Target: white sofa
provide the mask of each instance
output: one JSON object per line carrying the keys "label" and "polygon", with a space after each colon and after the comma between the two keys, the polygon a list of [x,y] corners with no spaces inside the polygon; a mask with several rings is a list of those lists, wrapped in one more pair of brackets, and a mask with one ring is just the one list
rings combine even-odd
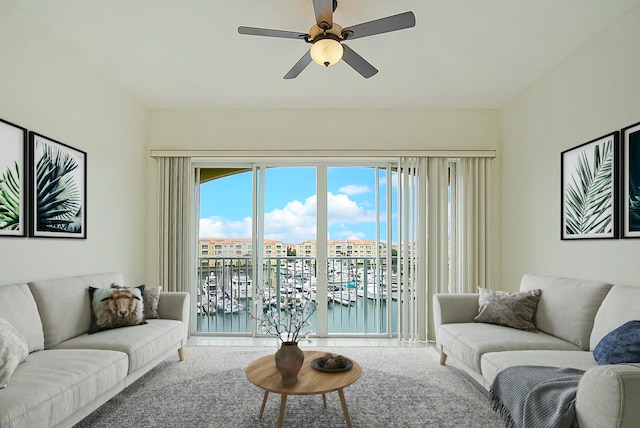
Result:
{"label": "white sofa", "polygon": [[0,390],[0,428],[29,427],[71,427],[166,358],[175,354],[181,361],[184,357],[182,350],[188,335],[189,303],[188,293],[160,293],[158,304],[159,319],[148,319],[146,324],[109,330],[88,335],[91,315],[88,287],[109,288],[112,284],[125,285],[121,273],[103,273],[82,276],[0,286],[0,315],[25,337],[29,350],[28,358],[15,369],[6,388]]}
{"label": "white sofa", "polygon": [[465,371],[487,390],[499,371],[511,366],[534,365],[575,368],[586,371],[579,383],[576,398],[576,415],[579,426],[585,428],[615,428],[637,427],[640,420],[640,367],[625,364],[598,365],[592,351],[605,335],[628,321],[640,319],[640,287],[606,284],[608,283],[538,275],[523,275],[519,291],[542,290],[533,321],[539,332],[531,332],[494,324],[472,322],[478,313],[479,294],[439,294],[434,296],[434,317],[437,345],[441,352],[441,365],[453,360],[455,366]]}

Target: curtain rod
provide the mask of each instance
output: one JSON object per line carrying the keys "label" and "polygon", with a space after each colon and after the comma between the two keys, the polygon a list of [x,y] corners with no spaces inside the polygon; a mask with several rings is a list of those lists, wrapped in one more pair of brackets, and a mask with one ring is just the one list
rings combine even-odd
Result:
{"label": "curtain rod", "polygon": [[318,158],[350,157],[359,158],[365,157],[370,158],[382,157],[386,158],[393,157],[442,157],[453,158],[473,157],[496,158],[496,150],[374,150],[303,150],[299,149],[291,150],[286,149],[266,150],[184,150],[150,149],[151,158],[169,157],[226,158],[307,158],[311,157]]}

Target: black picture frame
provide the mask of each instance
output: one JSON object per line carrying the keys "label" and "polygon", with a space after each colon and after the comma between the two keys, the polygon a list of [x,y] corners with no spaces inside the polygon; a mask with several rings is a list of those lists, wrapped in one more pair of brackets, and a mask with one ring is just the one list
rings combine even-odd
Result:
{"label": "black picture frame", "polygon": [[622,160],[621,198],[621,238],[640,238],[640,122],[637,123],[626,127],[621,130]]}
{"label": "black picture frame", "polygon": [[619,193],[619,131],[608,134],[562,152],[561,159],[561,240],[592,239],[617,239],[619,235],[618,197]]}
{"label": "black picture frame", "polygon": [[85,152],[72,147],[34,132],[29,132],[30,172],[30,237],[86,239],[87,233],[87,156]]}
{"label": "black picture frame", "polygon": [[0,119],[0,237],[26,237],[28,228],[27,209],[28,194],[27,179],[27,130],[13,123]]}

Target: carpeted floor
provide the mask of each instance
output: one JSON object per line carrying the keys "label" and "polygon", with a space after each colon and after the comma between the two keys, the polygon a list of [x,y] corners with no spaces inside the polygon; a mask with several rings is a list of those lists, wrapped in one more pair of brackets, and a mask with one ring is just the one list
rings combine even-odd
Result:
{"label": "carpeted floor", "polygon": [[[180,363],[176,357],[169,358],[79,423],[75,428],[104,427],[165,427],[169,428],[226,427],[277,427],[280,395],[270,394],[263,419],[257,418],[264,392],[248,381],[243,370],[251,361],[276,351],[265,347],[189,347],[185,349],[186,360]],[[492,411],[485,396],[468,380],[454,368],[439,365],[437,351],[427,347],[351,347],[324,349],[310,347],[309,349],[340,353],[359,362],[362,367],[362,376],[356,383],[344,389],[353,427],[419,427],[456,428],[475,427],[490,428],[503,426],[497,413]],[[323,409],[321,396],[289,396],[287,402],[284,426],[305,428],[346,426],[338,394],[330,392],[327,396],[327,409]]]}

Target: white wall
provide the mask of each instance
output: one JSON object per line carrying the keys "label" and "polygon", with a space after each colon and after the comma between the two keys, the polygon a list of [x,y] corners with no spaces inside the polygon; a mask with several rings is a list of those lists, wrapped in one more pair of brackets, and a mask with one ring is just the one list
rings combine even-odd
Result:
{"label": "white wall", "polygon": [[567,59],[559,66],[507,105],[502,112],[502,129],[503,147],[501,159],[502,187],[502,289],[516,290],[523,273],[537,273],[640,285],[635,269],[640,256],[640,240],[592,240],[560,241],[560,153],[565,150],[640,121],[640,5],[635,7]]}
{"label": "white wall", "polygon": [[87,240],[28,238],[0,238],[0,284],[105,271],[122,271],[128,282],[137,285],[145,280],[146,230],[146,166],[147,153],[144,149],[146,113],[142,106],[98,73],[41,26],[9,1],[0,0],[0,118],[11,122],[87,152],[88,178]]}
{"label": "white wall", "polygon": [[[329,110],[158,110],[149,112],[148,140],[150,149],[264,150],[285,149],[350,149],[367,151],[377,149],[420,150],[498,150],[500,146],[499,116],[497,111],[482,110],[357,110],[335,109]],[[156,161],[149,160],[149,226],[150,248],[156,248],[155,231],[157,224],[157,180]],[[496,241],[496,272],[499,272],[499,186],[495,185],[494,197]],[[155,252],[150,251],[148,261],[148,278],[154,278],[156,265]],[[499,180],[499,164],[494,162],[494,180]]]}

